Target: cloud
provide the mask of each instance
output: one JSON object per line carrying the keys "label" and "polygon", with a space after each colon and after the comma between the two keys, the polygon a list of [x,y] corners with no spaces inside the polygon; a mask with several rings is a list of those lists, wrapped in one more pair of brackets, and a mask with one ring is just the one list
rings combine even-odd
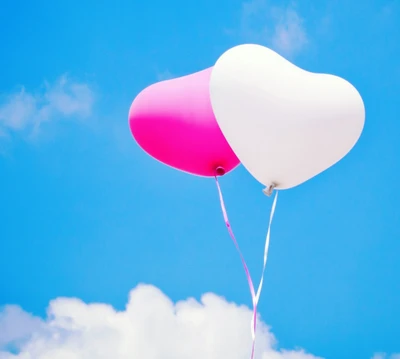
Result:
{"label": "cloud", "polygon": [[[131,291],[126,308],[122,311],[117,311],[109,305],[99,303],[87,304],[76,298],[59,298],[49,303],[46,320],[34,317],[14,306],[4,308],[0,318],[0,333],[4,333],[0,340],[0,359],[129,359],[133,358],[150,359],[218,359],[222,358],[237,359],[248,359],[251,345],[250,328],[251,311],[246,307],[227,302],[222,298],[210,293],[203,295],[200,302],[190,299],[174,303],[168,297],[155,287],[147,285],[140,285]],[[259,327],[258,334],[256,358],[263,359],[318,359],[302,350],[276,350],[276,340],[266,325],[261,322]],[[14,354],[8,348],[12,346]]]}
{"label": "cloud", "polygon": [[158,81],[162,81],[172,79],[177,77],[168,70],[164,70],[166,71],[159,72],[157,75],[157,77]]}
{"label": "cloud", "polygon": [[93,91],[89,85],[84,83],[74,82],[68,76],[63,75],[53,84],[45,83],[41,92],[33,93],[28,92],[24,87],[19,91],[4,97],[0,104],[0,136],[17,131],[37,131],[39,127],[43,122],[55,120],[62,117],[66,118],[77,117],[86,118],[91,115],[95,97]]}
{"label": "cloud", "polygon": [[272,45],[277,51],[287,55],[292,55],[301,51],[308,42],[307,34],[303,26],[303,19],[292,9],[288,8],[283,11],[279,10],[276,11],[276,18],[277,20],[271,40]]}
{"label": "cloud", "polygon": [[400,353],[398,354],[393,354],[389,356],[385,353],[377,353],[371,358],[374,359],[400,359]]}
{"label": "cloud", "polygon": [[241,20],[240,25],[240,34],[244,41],[249,42],[253,42],[266,45],[272,48],[286,57],[291,57],[297,55],[309,42],[308,34],[304,26],[304,20],[295,9],[294,5],[290,5],[285,7],[269,6],[266,0],[251,0],[242,4]]}
{"label": "cloud", "polygon": [[[393,0],[385,3],[380,9],[377,13],[377,20],[376,24],[380,26],[389,34],[393,33],[392,37],[396,44],[398,43],[397,38],[397,31],[399,19],[400,10],[400,6],[399,1]],[[394,29],[390,32],[388,32],[390,27]]]}
{"label": "cloud", "polygon": [[25,312],[19,307],[14,305],[9,305],[4,308],[0,313],[0,348],[2,347],[24,339],[32,333],[41,328],[42,323],[40,319],[36,318]]}
{"label": "cloud", "polygon": [[385,17],[391,17],[395,15],[396,15],[398,8],[398,3],[394,0],[387,2],[382,8],[379,15]]}

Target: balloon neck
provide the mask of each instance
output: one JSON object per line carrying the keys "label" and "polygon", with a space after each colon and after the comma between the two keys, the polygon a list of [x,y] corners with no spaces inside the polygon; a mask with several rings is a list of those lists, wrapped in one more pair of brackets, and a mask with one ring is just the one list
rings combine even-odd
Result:
{"label": "balloon neck", "polygon": [[216,177],[217,176],[223,176],[226,172],[224,168],[220,166],[218,166],[215,170]]}
{"label": "balloon neck", "polygon": [[276,184],[274,183],[272,183],[272,184],[266,187],[263,191],[263,193],[269,197],[270,196],[271,196],[275,188],[276,188]]}

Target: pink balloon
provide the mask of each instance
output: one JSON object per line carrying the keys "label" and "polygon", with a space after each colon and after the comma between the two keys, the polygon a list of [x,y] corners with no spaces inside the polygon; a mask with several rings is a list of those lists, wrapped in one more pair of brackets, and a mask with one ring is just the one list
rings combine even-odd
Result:
{"label": "pink balloon", "polygon": [[158,160],[177,169],[193,174],[203,176],[209,176],[222,175],[234,169],[240,162],[226,141],[215,119],[211,105],[209,93],[209,84],[212,67],[205,70],[186,76],[157,83],[146,88],[137,96],[130,107],[129,116],[129,124],[133,136],[143,150]]}

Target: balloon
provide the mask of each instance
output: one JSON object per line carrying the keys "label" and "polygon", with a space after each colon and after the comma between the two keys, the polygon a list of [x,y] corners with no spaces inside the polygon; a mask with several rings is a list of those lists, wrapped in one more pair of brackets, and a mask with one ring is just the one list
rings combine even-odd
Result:
{"label": "balloon", "polygon": [[209,91],[209,81],[212,68],[186,76],[157,83],[146,88],[137,96],[130,107],[129,116],[129,123],[132,135],[145,152],[160,161],[175,168],[195,175],[208,176],[223,175],[233,169],[240,163],[224,137],[215,119],[210,102]]}
{"label": "balloon", "polygon": [[291,63],[270,49],[259,45],[245,44],[233,48],[225,52],[217,61],[212,71],[210,83],[210,97],[215,116],[225,137],[243,165],[257,180],[268,187],[272,186],[278,189],[286,189],[299,185],[335,164],[351,150],[358,140],[364,127],[365,111],[361,96],[351,84],[343,79],[332,75],[307,72]]}

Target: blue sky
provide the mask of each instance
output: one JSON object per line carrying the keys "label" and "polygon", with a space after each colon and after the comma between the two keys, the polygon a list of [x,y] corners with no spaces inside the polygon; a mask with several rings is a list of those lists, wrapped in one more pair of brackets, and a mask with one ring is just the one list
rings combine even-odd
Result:
{"label": "blue sky", "polygon": [[[236,0],[190,2],[76,1],[61,2],[4,0],[0,14],[0,38],[2,46],[0,60],[0,305],[16,305],[20,307],[4,307],[0,319],[0,345],[5,346],[0,358],[9,358],[10,343],[21,335],[15,318],[12,336],[7,315],[25,318],[35,328],[50,323],[45,317],[50,301],[63,297],[110,304],[117,310],[125,310],[129,292],[141,282],[157,287],[174,302],[212,292],[238,304],[251,305],[242,266],[224,226],[214,181],[178,172],[150,158],[133,142],[126,119],[131,101],[145,87],[161,79],[188,74],[212,66],[222,52],[239,43],[252,42],[268,45],[308,71],[330,73],[346,78],[358,88],[366,105],[366,125],[358,144],[343,161],[299,187],[281,192],[273,225],[269,261],[259,311],[263,321],[269,325],[278,342],[276,350],[302,348],[316,356],[330,358],[385,358],[400,353],[400,260],[399,162],[400,70],[400,5],[397,1],[373,0],[362,5],[343,0],[291,2],[255,0],[246,3]],[[265,234],[272,200],[261,194],[262,186],[240,167],[221,180],[231,222],[254,277],[260,272]],[[162,296],[154,289],[143,290],[141,306],[146,307],[147,295]],[[231,328],[227,321],[226,328],[212,327],[221,339]],[[243,336],[248,335],[249,327],[245,319]],[[244,354],[248,348],[248,339],[243,339]]]}

